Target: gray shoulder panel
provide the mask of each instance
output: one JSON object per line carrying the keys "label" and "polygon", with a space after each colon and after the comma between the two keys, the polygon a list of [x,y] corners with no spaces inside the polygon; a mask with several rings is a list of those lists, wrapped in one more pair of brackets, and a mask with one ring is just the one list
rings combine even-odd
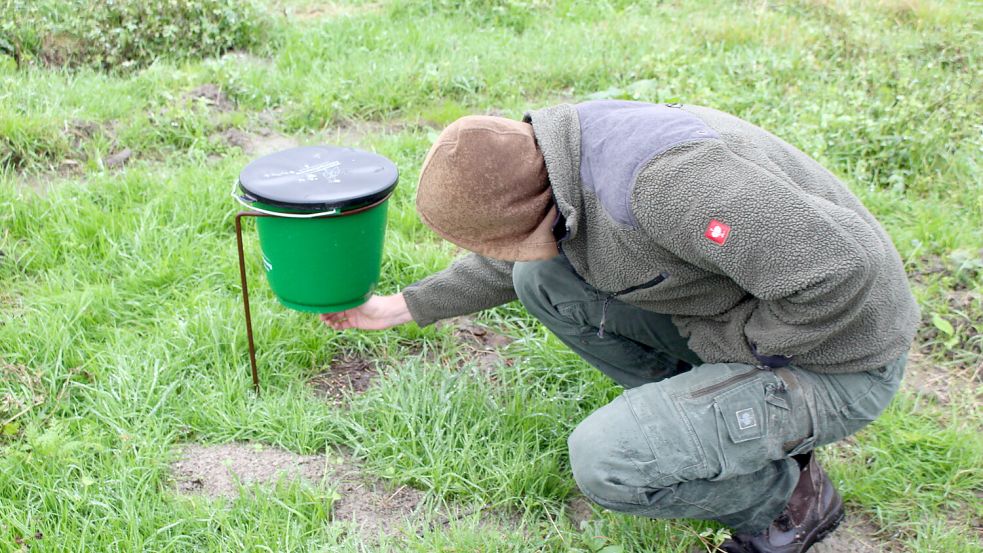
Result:
{"label": "gray shoulder panel", "polygon": [[649,160],[680,144],[696,140],[717,139],[719,134],[696,116],[677,107],[636,102],[600,100],[575,105],[580,120],[581,142],[580,178],[583,186],[595,194],[611,218],[623,225],[638,227],[630,206],[632,187],[638,172]]}

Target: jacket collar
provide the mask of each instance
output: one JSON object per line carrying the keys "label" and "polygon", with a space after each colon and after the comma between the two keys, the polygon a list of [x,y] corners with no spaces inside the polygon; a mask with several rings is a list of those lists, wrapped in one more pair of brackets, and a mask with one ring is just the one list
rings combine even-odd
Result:
{"label": "jacket collar", "polygon": [[543,153],[550,182],[558,209],[565,220],[567,229],[566,240],[576,236],[583,207],[583,194],[580,182],[580,123],[576,110],[572,104],[562,104],[555,106],[527,112],[522,120],[532,124],[536,139]]}

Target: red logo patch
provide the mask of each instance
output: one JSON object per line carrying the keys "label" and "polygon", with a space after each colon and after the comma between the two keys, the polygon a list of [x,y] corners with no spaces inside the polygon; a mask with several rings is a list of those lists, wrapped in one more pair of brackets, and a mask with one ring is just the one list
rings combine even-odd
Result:
{"label": "red logo patch", "polygon": [[705,237],[718,244],[719,245],[724,245],[729,235],[731,227],[713,218],[710,222],[705,232]]}

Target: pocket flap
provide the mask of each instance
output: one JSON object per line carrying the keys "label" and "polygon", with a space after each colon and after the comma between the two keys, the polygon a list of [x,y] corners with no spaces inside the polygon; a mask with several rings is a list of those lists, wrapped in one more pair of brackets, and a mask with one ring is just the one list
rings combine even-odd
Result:
{"label": "pocket flap", "polygon": [[735,443],[761,438],[766,432],[767,414],[764,404],[763,390],[759,380],[755,380],[714,397],[714,404],[727,429],[731,440]]}

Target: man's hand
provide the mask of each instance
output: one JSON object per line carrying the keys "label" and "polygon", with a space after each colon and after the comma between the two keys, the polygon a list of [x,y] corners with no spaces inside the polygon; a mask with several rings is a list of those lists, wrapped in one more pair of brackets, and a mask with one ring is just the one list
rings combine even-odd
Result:
{"label": "man's hand", "polygon": [[342,312],[321,314],[320,319],[328,326],[336,330],[355,328],[365,330],[381,330],[411,321],[412,318],[402,293],[388,296],[373,295],[367,302],[357,307]]}

